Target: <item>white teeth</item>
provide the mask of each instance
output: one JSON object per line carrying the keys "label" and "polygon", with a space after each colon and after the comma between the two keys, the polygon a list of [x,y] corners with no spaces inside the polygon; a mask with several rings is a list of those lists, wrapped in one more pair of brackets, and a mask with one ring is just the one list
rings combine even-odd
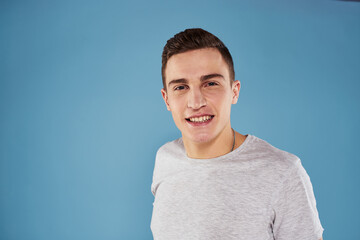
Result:
{"label": "white teeth", "polygon": [[204,122],[209,120],[213,117],[209,116],[200,116],[202,117],[198,117],[190,118],[191,123],[192,122]]}

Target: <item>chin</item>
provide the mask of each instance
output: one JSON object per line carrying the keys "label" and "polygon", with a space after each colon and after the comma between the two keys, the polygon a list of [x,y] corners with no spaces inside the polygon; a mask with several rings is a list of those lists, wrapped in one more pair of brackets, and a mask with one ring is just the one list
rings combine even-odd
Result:
{"label": "chin", "polygon": [[191,135],[186,136],[187,139],[193,142],[198,143],[204,143],[208,142],[212,140],[212,137],[208,134],[207,134],[201,133],[203,134]]}

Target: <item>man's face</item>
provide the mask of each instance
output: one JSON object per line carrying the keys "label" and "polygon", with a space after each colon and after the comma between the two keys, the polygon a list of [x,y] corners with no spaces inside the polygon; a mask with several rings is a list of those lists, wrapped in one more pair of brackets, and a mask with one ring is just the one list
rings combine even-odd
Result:
{"label": "man's face", "polygon": [[166,104],[167,108],[172,114],[175,123],[181,132],[184,140],[187,141],[200,143],[214,140],[223,134],[227,130],[231,130],[230,121],[231,104],[236,104],[240,88],[240,81],[234,81],[231,85],[228,66],[217,49],[213,48],[204,48],[174,55],[168,60],[165,72],[167,90],[162,89],[162,95]]}

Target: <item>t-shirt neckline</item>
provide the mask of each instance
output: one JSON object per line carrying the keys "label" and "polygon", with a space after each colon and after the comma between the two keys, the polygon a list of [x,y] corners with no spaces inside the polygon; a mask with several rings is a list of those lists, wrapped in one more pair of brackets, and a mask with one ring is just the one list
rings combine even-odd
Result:
{"label": "t-shirt neckline", "polygon": [[250,134],[245,134],[246,137],[244,141],[241,145],[231,152],[228,153],[224,155],[213,158],[200,159],[198,158],[191,158],[187,156],[185,148],[183,144],[182,138],[181,137],[181,142],[183,149],[183,153],[188,161],[197,162],[209,162],[222,161],[226,159],[232,159],[233,157],[233,156],[237,155],[241,152],[244,151],[249,144],[254,138],[256,137]]}

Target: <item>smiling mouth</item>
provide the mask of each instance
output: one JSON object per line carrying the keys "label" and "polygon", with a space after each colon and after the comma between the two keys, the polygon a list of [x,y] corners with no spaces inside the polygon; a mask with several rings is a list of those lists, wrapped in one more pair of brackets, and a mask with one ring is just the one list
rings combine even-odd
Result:
{"label": "smiling mouth", "polygon": [[209,121],[215,116],[213,115],[208,115],[199,117],[186,118],[187,121],[195,123],[201,123]]}

